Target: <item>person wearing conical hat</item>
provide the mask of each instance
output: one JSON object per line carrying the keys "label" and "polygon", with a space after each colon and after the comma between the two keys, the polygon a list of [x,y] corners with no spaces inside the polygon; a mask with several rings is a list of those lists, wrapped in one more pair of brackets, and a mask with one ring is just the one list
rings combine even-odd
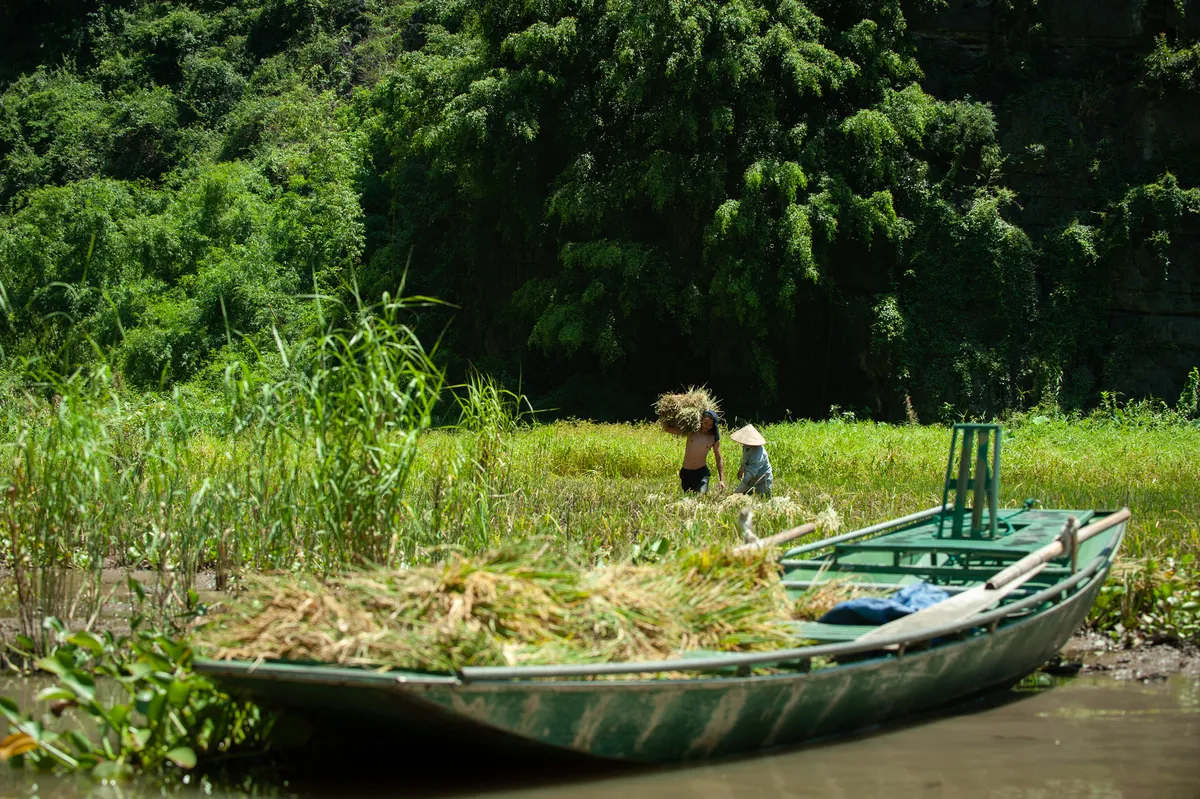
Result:
{"label": "person wearing conical hat", "polygon": [[773,473],[765,447],[765,440],[753,425],[747,425],[729,435],[730,439],[742,445],[742,460],[738,475],[740,482],[734,493],[763,495],[769,497],[773,486]]}

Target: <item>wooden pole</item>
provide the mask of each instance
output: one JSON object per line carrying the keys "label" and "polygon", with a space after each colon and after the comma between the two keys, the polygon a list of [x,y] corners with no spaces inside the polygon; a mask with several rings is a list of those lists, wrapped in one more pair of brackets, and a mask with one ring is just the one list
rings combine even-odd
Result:
{"label": "wooden pole", "polygon": [[740,545],[732,550],[736,553],[742,553],[760,550],[783,543],[816,531],[816,523],[808,523],[753,542]]}

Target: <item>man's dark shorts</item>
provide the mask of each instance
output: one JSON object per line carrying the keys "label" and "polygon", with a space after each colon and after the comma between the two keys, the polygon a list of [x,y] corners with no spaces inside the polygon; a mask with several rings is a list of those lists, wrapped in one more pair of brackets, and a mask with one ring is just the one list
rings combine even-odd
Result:
{"label": "man's dark shorts", "polygon": [[706,465],[697,469],[681,469],[679,473],[683,492],[693,492],[703,494],[707,494],[710,469]]}

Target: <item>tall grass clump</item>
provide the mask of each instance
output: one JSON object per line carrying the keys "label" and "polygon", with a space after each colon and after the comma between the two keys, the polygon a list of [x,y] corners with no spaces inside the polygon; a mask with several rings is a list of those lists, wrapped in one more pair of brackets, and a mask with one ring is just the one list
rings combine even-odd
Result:
{"label": "tall grass clump", "polygon": [[0,520],[4,528],[7,559],[16,588],[21,627],[24,633],[40,640],[45,636],[40,623],[45,616],[69,616],[79,611],[93,613],[98,601],[99,573],[111,551],[111,533],[122,524],[130,472],[140,466],[130,461],[122,440],[131,419],[114,389],[110,371],[102,368],[88,379],[77,373],[64,378],[36,363],[29,371],[38,389],[52,396],[48,419],[18,421],[4,452],[7,477],[3,484]]}
{"label": "tall grass clump", "polygon": [[7,564],[15,574],[23,633],[38,636],[42,617],[85,618],[98,608],[100,571],[105,565],[119,569],[151,569],[158,573],[160,593],[183,597],[199,569],[216,569],[219,586],[230,572],[248,569],[305,569],[321,572],[356,564],[387,564],[412,555],[406,536],[415,516],[406,495],[421,432],[429,426],[444,377],[403,317],[416,302],[385,297],[378,305],[349,308],[311,337],[288,343],[275,336],[274,369],[264,368],[268,356],[225,368],[224,391],[202,425],[178,391],[166,398],[127,395],[104,360],[63,376],[60,367],[43,360],[24,363],[27,391],[16,400],[32,412],[15,414],[0,471]]}
{"label": "tall grass clump", "polygon": [[271,528],[254,525],[270,538],[262,542],[265,554],[300,543],[306,551],[319,553],[318,569],[345,563],[386,563],[396,558],[402,547],[400,532],[409,520],[412,507],[404,501],[421,431],[427,429],[444,379],[412,329],[400,320],[411,304],[386,298],[377,307],[359,308],[340,325],[290,348],[278,343],[285,376],[277,380],[260,380],[241,363],[227,368],[225,384],[231,413],[224,442],[235,452],[249,444],[257,450],[247,465],[246,493],[268,510],[264,515]]}
{"label": "tall grass clump", "polygon": [[534,411],[522,395],[505,389],[492,377],[473,371],[466,383],[449,387],[458,421],[445,427],[437,437],[426,437],[421,472],[425,485],[415,493],[420,510],[410,533],[415,546],[430,550],[445,546],[463,546],[475,551],[499,544],[506,512],[503,504],[515,487],[514,475],[521,470],[512,463],[512,435],[532,418]]}

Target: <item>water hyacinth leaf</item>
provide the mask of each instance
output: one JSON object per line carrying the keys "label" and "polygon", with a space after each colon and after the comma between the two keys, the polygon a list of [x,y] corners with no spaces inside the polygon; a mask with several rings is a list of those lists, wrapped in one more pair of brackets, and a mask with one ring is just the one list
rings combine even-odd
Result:
{"label": "water hyacinth leaf", "polygon": [[102,654],[104,650],[104,644],[97,636],[88,631],[79,631],[70,636],[67,640],[70,643],[88,650],[94,655],[98,656]]}
{"label": "water hyacinth leaf", "polygon": [[124,776],[127,770],[126,766],[120,761],[113,759],[98,762],[92,770],[92,776],[98,780],[117,780]]}
{"label": "water hyacinth leaf", "polygon": [[2,714],[11,722],[16,723],[21,719],[20,710],[15,701],[8,697],[0,695],[0,714]]}
{"label": "water hyacinth leaf", "polygon": [[45,701],[72,700],[77,699],[77,694],[57,686],[52,686],[41,690],[35,697],[38,702]]}
{"label": "water hyacinth leaf", "polygon": [[182,746],[169,750],[165,755],[166,759],[180,767],[186,769],[194,768],[197,762],[197,758],[195,753],[190,747]]}
{"label": "water hyacinth leaf", "polygon": [[55,655],[38,660],[36,665],[41,669],[57,676],[64,674],[74,664],[64,664],[56,652]]}
{"label": "water hyacinth leaf", "polygon": [[116,704],[109,708],[108,717],[112,725],[118,729],[124,727],[128,719],[130,711],[130,706],[126,704]]}
{"label": "water hyacinth leaf", "polygon": [[163,713],[166,707],[166,703],[167,697],[165,692],[158,692],[149,702],[145,714],[148,720],[152,724],[156,724],[162,722],[163,718]]}
{"label": "water hyacinth leaf", "polygon": [[191,689],[191,684],[185,679],[175,679],[167,689],[167,701],[173,707],[183,707],[187,702]]}
{"label": "water hyacinth leaf", "polygon": [[143,679],[152,672],[152,668],[149,664],[142,662],[137,662],[127,665],[128,675],[121,678],[123,680],[133,682]]}
{"label": "water hyacinth leaf", "polygon": [[126,727],[121,734],[122,747],[136,751],[141,751],[149,740],[152,734],[152,730],[148,728]]}
{"label": "water hyacinth leaf", "polygon": [[72,670],[59,675],[59,679],[62,684],[75,693],[76,697],[91,703],[95,698],[95,685],[93,677],[86,672],[78,670]]}

